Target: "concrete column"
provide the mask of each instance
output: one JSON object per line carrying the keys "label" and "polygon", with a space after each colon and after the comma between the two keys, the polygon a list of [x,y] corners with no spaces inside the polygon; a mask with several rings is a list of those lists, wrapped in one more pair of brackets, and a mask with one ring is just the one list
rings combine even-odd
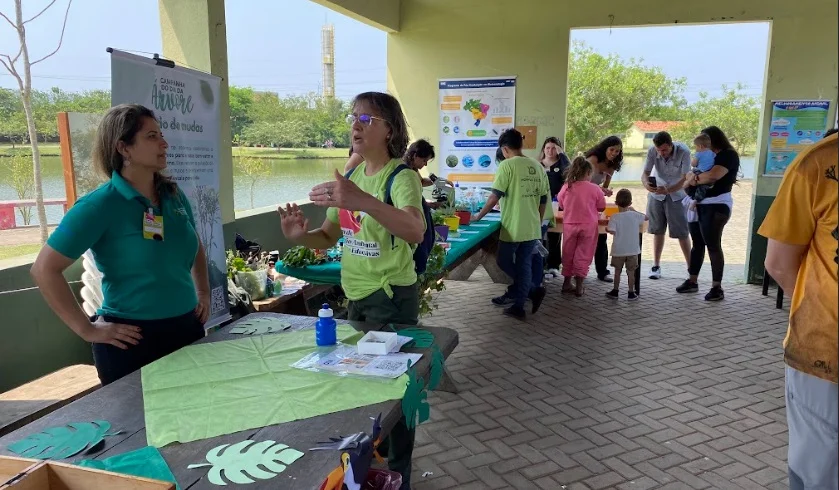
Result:
{"label": "concrete column", "polygon": [[211,73],[221,78],[219,97],[219,132],[220,200],[222,224],[234,222],[233,176],[229,97],[225,5],[224,0],[158,0],[163,49],[163,57],[173,60],[176,64]]}
{"label": "concrete column", "polygon": [[[748,282],[757,283],[763,279],[766,250],[766,239],[756,234],[777,193],[782,178],[763,176],[766,164],[768,136],[771,119],[771,101],[785,99],[824,99],[832,101],[827,126],[832,127],[835,115],[837,94],[839,90],[837,64],[839,50],[835,41],[839,33],[839,26],[836,21],[838,6],[834,3],[818,15],[810,15],[806,17],[786,16],[775,18],[772,23],[761,122],[756,159],[748,250],[745,277]],[[735,213],[746,211],[735,204]],[[813,46],[814,50],[806,50],[804,46]]]}

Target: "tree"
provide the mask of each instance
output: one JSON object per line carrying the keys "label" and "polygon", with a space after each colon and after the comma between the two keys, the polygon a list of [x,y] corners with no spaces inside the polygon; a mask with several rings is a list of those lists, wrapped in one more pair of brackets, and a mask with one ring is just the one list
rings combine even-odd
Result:
{"label": "tree", "polygon": [[686,110],[682,120],[686,121],[673,131],[673,137],[681,141],[690,142],[705,127],[712,125],[718,126],[726,133],[735,148],[741,155],[747,150],[753,149],[757,142],[759,119],[759,102],[757,98],[744,94],[744,85],[738,84],[734,87],[722,86],[722,95],[718,97],[712,97],[706,92],[700,92],[700,100],[693,104]]}
{"label": "tree", "polygon": [[231,120],[231,127],[232,135],[240,135],[247,126],[253,122],[251,117],[254,100],[254,90],[248,87],[239,87],[231,86],[229,89],[229,97]]}
{"label": "tree", "polygon": [[[249,145],[243,143],[239,148],[239,160],[237,166],[241,173],[245,175],[249,180],[250,202],[250,207],[254,209],[254,192],[256,183],[262,178],[270,174],[270,168],[264,159],[252,156],[242,154],[241,147]],[[234,141],[238,142],[238,136]]]}
{"label": "tree", "polygon": [[686,85],[685,78],[669,79],[660,68],[644,66],[640,60],[631,59],[627,62],[615,55],[602,56],[582,42],[574,42],[570,54],[569,66],[566,145],[572,152],[585,151],[604,137],[613,134],[623,136],[633,121],[653,119],[666,108],[679,109],[687,105],[682,94]]}
{"label": "tree", "polygon": [[[4,158],[9,169],[10,179],[9,184],[15,191],[19,199],[23,200],[32,198],[34,193],[34,181],[32,172],[31,155],[24,153],[16,153],[10,158]],[[25,226],[31,223],[32,208],[28,206],[21,206],[18,209]]]}
{"label": "tree", "polygon": [[[0,54],[0,62],[15,79],[18,83],[21,99],[27,123],[27,128],[32,150],[32,157],[35,192],[40,233],[40,240],[42,245],[46,243],[48,236],[47,220],[43,197],[43,188],[41,176],[41,162],[38,141],[38,134],[32,106],[31,67],[49,58],[58,52],[62,44],[68,16],[72,0],[68,0],[57,48],[50,53],[33,61],[30,60],[26,37],[26,24],[35,20],[58,1],[53,0],[37,14],[27,20],[23,20],[22,0],[14,0],[15,8],[15,22],[2,12],[0,14],[17,32],[19,43],[19,51],[13,57],[9,54]],[[23,72],[19,72],[16,63],[20,58]]]}

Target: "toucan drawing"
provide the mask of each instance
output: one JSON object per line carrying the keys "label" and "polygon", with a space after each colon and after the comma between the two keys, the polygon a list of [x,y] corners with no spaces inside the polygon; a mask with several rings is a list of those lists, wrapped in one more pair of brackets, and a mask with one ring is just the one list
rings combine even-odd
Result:
{"label": "toucan drawing", "polygon": [[373,421],[372,436],[362,432],[344,437],[330,438],[330,442],[322,442],[309,450],[334,450],[341,451],[340,466],[331,472],[322,484],[319,490],[360,490],[365,481],[374,455],[378,461],[384,461],[376,450],[380,442],[381,424],[380,426],[381,413]]}

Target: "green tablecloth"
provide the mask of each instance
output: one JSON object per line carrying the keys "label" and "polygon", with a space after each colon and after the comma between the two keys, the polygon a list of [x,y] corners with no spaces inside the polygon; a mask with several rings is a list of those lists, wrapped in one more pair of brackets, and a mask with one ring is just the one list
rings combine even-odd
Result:
{"label": "green tablecloth", "polygon": [[[461,226],[458,233],[450,233],[449,240],[450,248],[446,256],[445,267],[448,268],[468,251],[500,229],[500,214],[494,213],[481,221],[467,226]],[[291,267],[286,267],[279,260],[276,265],[277,272],[315,284],[322,284],[339,285],[341,281],[340,270],[340,263],[334,262],[301,268]]]}

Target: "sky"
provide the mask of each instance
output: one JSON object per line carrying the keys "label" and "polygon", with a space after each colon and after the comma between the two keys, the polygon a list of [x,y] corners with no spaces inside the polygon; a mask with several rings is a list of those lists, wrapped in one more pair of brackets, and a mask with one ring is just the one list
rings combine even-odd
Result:
{"label": "sky", "polygon": [[[229,75],[231,83],[284,94],[301,94],[321,91],[321,26],[327,22],[335,26],[336,62],[336,96],[347,99],[361,91],[386,89],[386,34],[307,0],[227,0],[226,5]],[[761,94],[767,53],[768,23],[573,30],[572,39],[584,41],[602,54],[614,53],[624,58],[643,59],[644,64],[660,66],[669,77],[687,77],[686,98],[696,100],[700,91],[719,94],[721,85],[743,83],[748,94],[757,96]],[[71,6],[63,43],[58,54],[32,67],[33,87],[42,91],[54,86],[70,91],[111,88],[108,47],[149,55],[162,52],[157,0],[75,0]],[[46,13],[27,26],[30,58],[35,60],[55,49],[68,0],[58,0]],[[0,53],[17,52],[16,33],[0,18]],[[29,18],[48,4],[50,0],[25,0],[23,18]],[[16,81],[0,67],[0,87],[16,87]],[[0,12],[13,16],[13,0],[0,0]]]}

